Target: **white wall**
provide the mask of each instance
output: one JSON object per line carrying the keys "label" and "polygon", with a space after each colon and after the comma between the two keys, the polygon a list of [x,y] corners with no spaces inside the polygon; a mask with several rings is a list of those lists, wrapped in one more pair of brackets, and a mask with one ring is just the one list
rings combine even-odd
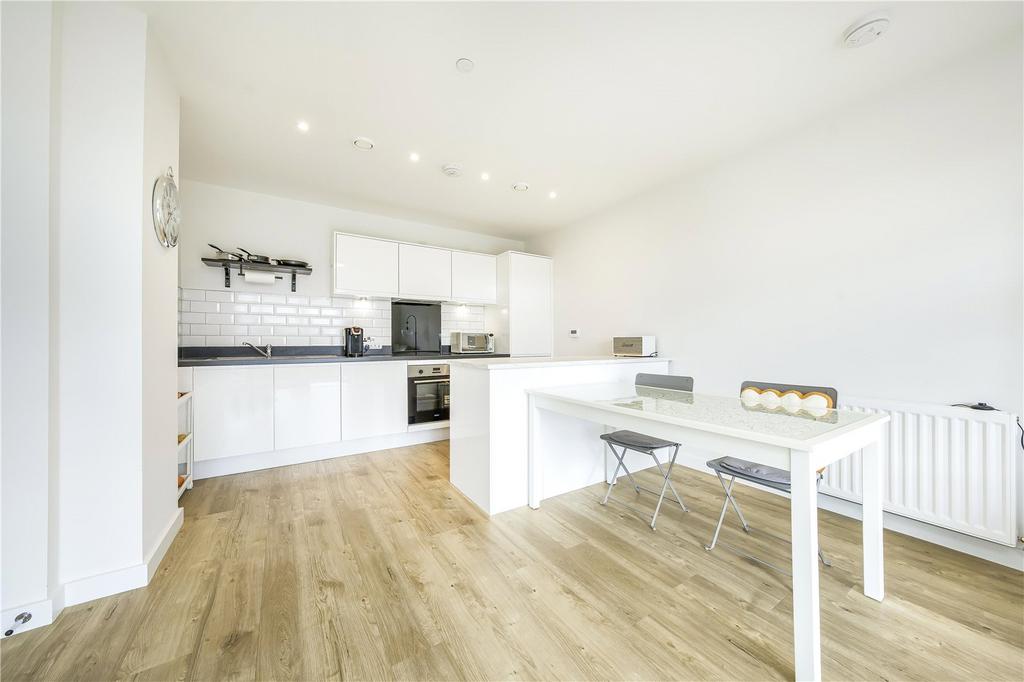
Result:
{"label": "white wall", "polygon": [[[48,539],[51,519],[49,511],[49,311],[50,149],[50,90],[52,7],[46,3],[3,3],[0,7],[2,31],[2,167],[2,262],[0,266],[3,294],[0,321],[2,328],[2,459],[0,465],[2,484],[2,611],[49,599],[50,570]],[[6,616],[0,626],[9,625]]]}
{"label": "white wall", "polygon": [[[695,376],[697,390],[732,394],[744,378],[837,386],[841,394],[941,403],[985,401],[1020,414],[1022,407],[1022,51],[1019,39],[883,94],[727,161],[654,190],[575,225],[528,241],[527,249],[555,257],[556,354],[608,353],[613,335],[655,334],[661,355],[678,360],[675,370]],[[569,327],[580,327],[582,339],[568,339]]]}
{"label": "white wall", "polygon": [[[331,291],[331,252],[333,231],[342,231],[479,252],[492,253],[523,249],[523,242],[427,224],[288,199],[186,180],[182,185],[183,223],[180,251],[180,286],[194,289],[223,289],[223,271],[203,265],[200,258],[214,255],[207,242],[231,250],[239,247],[273,257],[292,258],[308,261],[313,269],[312,275],[299,278],[296,294],[311,296],[329,296]],[[283,283],[270,286],[250,285],[233,278],[231,290],[273,293],[290,293]]]}
{"label": "white wall", "polygon": [[168,70],[164,56],[150,32],[146,45],[141,236],[142,286],[142,389],[139,397],[142,408],[142,545],[145,557],[151,555],[178,514],[177,499],[177,460],[176,435],[178,430],[176,397],[177,379],[177,291],[178,249],[162,247],[155,236],[151,203],[154,182],[171,166],[179,177],[179,95]]}
{"label": "white wall", "polygon": [[[140,507],[142,428],[140,399],[142,383],[142,228],[143,196],[141,192],[146,41],[145,15],[114,6],[72,3],[63,9],[60,120],[60,321],[59,360],[61,367],[60,427],[60,577],[63,584],[142,562],[142,536]],[[100,302],[119,302],[117,312]]]}

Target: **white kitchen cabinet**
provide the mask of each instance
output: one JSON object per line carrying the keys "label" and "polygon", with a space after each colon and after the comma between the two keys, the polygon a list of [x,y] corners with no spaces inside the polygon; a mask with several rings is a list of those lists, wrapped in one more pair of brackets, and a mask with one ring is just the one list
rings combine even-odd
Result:
{"label": "white kitchen cabinet", "polygon": [[274,367],[274,448],[278,450],[341,441],[341,367],[337,362],[305,365],[278,365]]}
{"label": "white kitchen cabinet", "polygon": [[247,367],[203,367],[194,369],[194,424],[195,460],[200,461],[253,453],[270,451],[274,449],[274,367]]}
{"label": "white kitchen cabinet", "polygon": [[446,249],[401,243],[399,247],[399,292],[402,297],[433,300],[450,300],[452,293],[452,252]]}
{"label": "white kitchen cabinet", "polygon": [[515,252],[506,252],[499,256],[500,303],[507,312],[504,316],[507,320],[506,351],[514,356],[551,356],[553,348],[553,271],[551,258]]}
{"label": "white kitchen cabinet", "polygon": [[408,427],[407,366],[405,362],[395,361],[359,362],[345,363],[341,368],[342,389],[341,393],[342,435],[345,441],[406,432]]}
{"label": "white kitchen cabinet", "polygon": [[352,235],[341,233],[334,233],[334,278],[333,293],[338,294],[390,297],[399,295],[399,244],[393,241]]}
{"label": "white kitchen cabinet", "polygon": [[451,300],[464,303],[491,304],[496,303],[497,295],[497,270],[496,257],[492,255],[472,253],[454,250],[451,254]]}

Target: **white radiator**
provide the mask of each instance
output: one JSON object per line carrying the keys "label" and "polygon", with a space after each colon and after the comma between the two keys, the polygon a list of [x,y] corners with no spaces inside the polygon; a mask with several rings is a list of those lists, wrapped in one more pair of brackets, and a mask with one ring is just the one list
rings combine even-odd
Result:
{"label": "white radiator", "polygon": [[[881,444],[885,467],[884,509],[889,512],[1013,547],[1017,540],[1016,461],[1016,418],[1006,412],[973,410],[949,406],[851,398],[841,401],[840,408],[872,413],[888,413],[891,417]],[[820,492],[856,502],[861,502],[861,456],[859,452],[828,466]]]}

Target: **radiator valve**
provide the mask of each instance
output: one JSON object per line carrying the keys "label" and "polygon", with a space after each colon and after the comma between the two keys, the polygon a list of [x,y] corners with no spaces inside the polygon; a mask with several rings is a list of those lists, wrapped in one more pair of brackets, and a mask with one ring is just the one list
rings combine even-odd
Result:
{"label": "radiator valve", "polygon": [[22,612],[15,617],[15,625],[3,632],[5,637],[11,636],[15,631],[18,626],[23,625],[31,620],[32,616],[30,612]]}

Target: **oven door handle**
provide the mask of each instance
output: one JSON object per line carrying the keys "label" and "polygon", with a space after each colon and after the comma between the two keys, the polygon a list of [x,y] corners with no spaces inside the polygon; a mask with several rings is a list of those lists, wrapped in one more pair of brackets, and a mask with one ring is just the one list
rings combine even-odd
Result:
{"label": "oven door handle", "polygon": [[413,379],[412,381],[417,384],[443,383],[449,383],[451,379],[447,378],[439,378],[435,379]]}

